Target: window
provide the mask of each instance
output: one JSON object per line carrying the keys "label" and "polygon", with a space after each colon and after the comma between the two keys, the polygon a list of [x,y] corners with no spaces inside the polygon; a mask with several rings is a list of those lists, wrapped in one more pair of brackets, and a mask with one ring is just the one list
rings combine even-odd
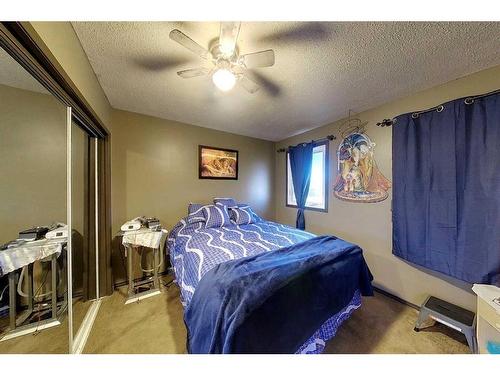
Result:
{"label": "window", "polygon": [[[328,199],[327,192],[328,194],[328,141],[318,143],[313,149],[313,154],[311,178],[308,196],[306,202],[306,209],[327,211]],[[289,154],[287,152],[287,206],[297,207],[297,205],[293,185]]]}

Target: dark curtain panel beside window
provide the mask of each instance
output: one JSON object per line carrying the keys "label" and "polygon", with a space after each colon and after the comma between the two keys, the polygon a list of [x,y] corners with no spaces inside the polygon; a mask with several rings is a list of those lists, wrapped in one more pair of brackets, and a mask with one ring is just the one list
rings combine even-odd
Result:
{"label": "dark curtain panel beside window", "polygon": [[418,115],[406,114],[398,116],[393,127],[393,254],[414,263],[472,283],[484,283],[500,285],[500,93],[473,100],[458,99],[445,104],[441,112],[434,110]]}
{"label": "dark curtain panel beside window", "polygon": [[303,143],[289,148],[290,165],[294,190],[298,209],[296,221],[296,228],[303,230],[305,229],[305,223],[304,210],[309,190],[312,166],[313,148],[313,143]]}

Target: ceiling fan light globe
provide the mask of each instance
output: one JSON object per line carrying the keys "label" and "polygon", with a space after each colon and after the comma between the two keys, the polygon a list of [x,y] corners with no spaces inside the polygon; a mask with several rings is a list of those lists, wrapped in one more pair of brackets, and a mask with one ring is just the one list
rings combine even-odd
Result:
{"label": "ceiling fan light globe", "polygon": [[226,69],[217,69],[212,76],[213,83],[214,83],[216,87],[225,92],[231,90],[234,86],[236,82],[236,77],[230,70]]}

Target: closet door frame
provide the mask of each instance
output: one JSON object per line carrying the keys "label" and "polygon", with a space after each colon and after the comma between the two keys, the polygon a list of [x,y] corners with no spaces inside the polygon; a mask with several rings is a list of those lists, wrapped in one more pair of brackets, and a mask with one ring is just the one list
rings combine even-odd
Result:
{"label": "closet door frame", "polygon": [[[67,252],[68,286],[68,328],[70,352],[74,354],[82,353],[101,303],[99,288],[99,214],[99,202],[98,198],[99,186],[98,139],[88,132],[79,119],[72,114],[72,108],[67,106],[67,225],[71,234],[73,230],[73,176],[73,133],[77,127],[89,138],[86,144],[88,157],[85,161],[87,177],[83,186],[86,204],[84,208],[85,214],[84,230],[83,235],[84,239],[83,270],[83,299],[92,301],[80,326],[74,327],[73,320],[73,252],[72,235],[68,236]],[[88,276],[95,270],[95,278]],[[75,335],[75,328],[79,329]]]}

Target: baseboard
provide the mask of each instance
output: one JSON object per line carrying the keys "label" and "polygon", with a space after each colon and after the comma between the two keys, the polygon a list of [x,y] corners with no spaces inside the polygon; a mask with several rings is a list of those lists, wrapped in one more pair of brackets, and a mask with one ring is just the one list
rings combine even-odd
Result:
{"label": "baseboard", "polygon": [[[416,305],[401,298],[379,287],[373,285],[373,289],[377,292],[397,301],[403,304],[413,308],[417,310],[420,310],[420,306]],[[128,285],[128,281],[123,281],[114,284],[115,289],[123,286]],[[159,273],[159,276],[166,276],[172,273],[168,272],[169,271],[164,271]],[[141,281],[146,278],[140,278],[136,280],[134,280],[134,282],[139,281]]]}
{"label": "baseboard", "polygon": [[420,306],[416,305],[405,300],[397,296],[396,296],[389,292],[384,290],[379,287],[373,286],[373,289],[377,292],[397,301],[403,304],[413,308],[417,310],[420,310]]}
{"label": "baseboard", "polygon": [[[373,289],[377,292],[397,301],[403,304],[413,308],[417,310],[420,310],[420,306],[416,305],[401,298],[379,287],[373,285]],[[123,281],[114,284],[114,289],[124,286],[128,284],[128,281]],[[167,270],[159,273],[159,276],[165,276],[170,274],[172,273]],[[146,278],[140,278],[136,280],[133,281],[141,281]]]}

